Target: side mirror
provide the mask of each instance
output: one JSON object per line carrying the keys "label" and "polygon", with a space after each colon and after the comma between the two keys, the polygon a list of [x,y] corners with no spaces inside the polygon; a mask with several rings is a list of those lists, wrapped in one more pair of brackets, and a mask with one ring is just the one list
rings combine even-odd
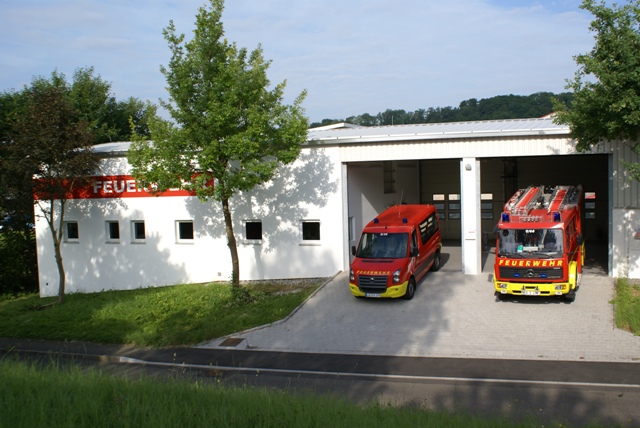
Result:
{"label": "side mirror", "polygon": [[418,256],[419,253],[418,248],[414,247],[412,247],[410,251],[410,256],[412,257],[414,257]]}
{"label": "side mirror", "polygon": [[582,245],[584,243],[584,239],[583,235],[580,234],[578,235],[576,240],[578,245]]}
{"label": "side mirror", "polygon": [[351,252],[354,257],[356,253],[356,247],[354,246],[351,247]]}

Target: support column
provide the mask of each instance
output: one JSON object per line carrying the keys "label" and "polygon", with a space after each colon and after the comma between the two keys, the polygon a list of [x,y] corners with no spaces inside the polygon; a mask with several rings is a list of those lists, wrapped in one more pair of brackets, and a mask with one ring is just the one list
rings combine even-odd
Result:
{"label": "support column", "polygon": [[480,205],[480,162],[475,158],[462,158],[460,165],[461,183],[461,218],[462,232],[462,269],[464,274],[473,275],[481,274],[481,228]]}
{"label": "support column", "polygon": [[348,168],[346,163],[341,163],[341,182],[342,204],[343,246],[343,267],[344,271],[349,272],[350,266],[350,251],[349,244],[350,246],[349,231],[349,210],[348,185]]}

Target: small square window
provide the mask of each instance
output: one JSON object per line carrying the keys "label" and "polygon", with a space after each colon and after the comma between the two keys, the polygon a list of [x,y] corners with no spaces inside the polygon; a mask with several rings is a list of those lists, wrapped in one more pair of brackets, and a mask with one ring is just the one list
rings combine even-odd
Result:
{"label": "small square window", "polygon": [[302,237],[303,241],[320,241],[320,221],[302,221]]}
{"label": "small square window", "polygon": [[190,221],[176,221],[177,229],[177,234],[178,242],[185,241],[191,242],[194,238],[194,230],[193,221],[189,220]]}
{"label": "small square window", "polygon": [[78,222],[74,221],[67,221],[69,222],[65,222],[65,237],[66,241],[78,241],[79,239],[79,229]]}
{"label": "small square window", "polygon": [[145,225],[144,221],[132,221],[132,227],[133,241],[136,242],[144,241],[146,238],[145,229]]}
{"label": "small square window", "polygon": [[119,241],[120,239],[119,226],[119,222],[117,221],[107,221],[106,224],[107,241],[113,242],[115,241]]}
{"label": "small square window", "polygon": [[251,220],[245,222],[245,239],[255,241],[262,240],[262,222],[259,220]]}

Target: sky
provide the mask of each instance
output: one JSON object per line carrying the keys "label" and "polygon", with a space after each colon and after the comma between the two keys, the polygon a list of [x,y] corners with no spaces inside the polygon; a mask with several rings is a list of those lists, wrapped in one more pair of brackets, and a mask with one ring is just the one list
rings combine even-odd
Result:
{"label": "sky", "polygon": [[[594,43],[593,34],[588,29],[593,15],[579,8],[582,0],[322,0],[227,0],[222,18],[226,39],[250,50],[262,45],[264,58],[272,61],[267,75],[273,85],[286,79],[285,102],[291,103],[302,90],[309,92],[303,105],[311,123],[327,118],[341,119],[366,113],[374,115],[387,109],[415,110],[459,105],[461,101],[511,94],[526,95],[538,92],[565,92],[566,79],[572,79],[577,69],[573,56],[591,51]],[[64,73],[70,82],[77,67],[92,67],[102,79],[112,84],[112,92],[118,100],[134,97],[158,104],[159,99],[168,100],[165,79],[159,68],[169,63],[170,51],[162,33],[172,19],[178,32],[192,39],[197,9],[209,2],[201,0],[0,0],[3,24],[0,28],[0,91],[20,90],[37,76],[49,77],[54,70]]]}

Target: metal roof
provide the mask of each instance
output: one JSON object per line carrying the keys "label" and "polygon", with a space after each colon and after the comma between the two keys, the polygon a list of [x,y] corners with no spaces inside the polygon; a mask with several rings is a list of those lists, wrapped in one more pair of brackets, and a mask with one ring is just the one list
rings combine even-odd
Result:
{"label": "metal roof", "polygon": [[[551,135],[568,135],[570,131],[568,126],[555,124],[550,116],[541,118],[481,121],[421,124],[374,126],[359,126],[346,123],[342,123],[308,129],[307,144],[311,145],[318,144],[326,145],[356,143],[368,143],[415,140],[434,140],[439,139],[497,137]],[[94,146],[95,151],[104,156],[125,156],[132,142],[111,142]]]}
{"label": "metal roof", "polygon": [[362,127],[349,126],[339,127],[341,125],[309,129],[307,142],[323,144],[335,144],[396,141],[410,140],[494,137],[548,135],[567,135],[570,131],[568,126],[555,124],[550,116],[542,118],[501,120],[421,124]]}

